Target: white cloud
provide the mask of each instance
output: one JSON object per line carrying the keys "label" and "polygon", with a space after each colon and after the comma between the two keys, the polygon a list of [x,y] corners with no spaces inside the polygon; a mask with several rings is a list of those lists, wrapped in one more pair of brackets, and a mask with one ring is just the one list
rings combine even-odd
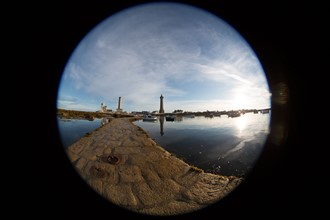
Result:
{"label": "white cloud", "polygon": [[57,108],[62,109],[68,109],[86,111],[95,111],[95,106],[89,103],[85,103],[85,101],[78,98],[77,97],[67,96],[63,95],[65,96],[59,96],[57,103]]}
{"label": "white cloud", "polygon": [[[75,51],[64,73],[64,80],[71,80],[71,87],[97,99],[108,100],[121,96],[130,106],[153,106],[147,103],[153,103],[162,94],[173,99],[178,98],[183,99],[193,91],[203,88],[208,88],[210,83],[218,82],[222,84],[230,85],[232,91],[240,92],[238,88],[243,88],[244,92],[253,93],[267,98],[267,85],[261,68],[254,54],[240,37],[232,29],[227,27],[216,18],[199,12],[193,12],[187,9],[169,10],[160,9],[147,12],[140,8],[141,13],[126,11],[113,17],[106,21],[89,33]],[[199,108],[198,103],[205,104],[202,100],[198,100],[195,106],[189,105],[193,109]],[[207,103],[209,98],[205,97]]]}
{"label": "white cloud", "polygon": [[219,111],[228,110],[232,104],[230,100],[212,99],[214,100],[197,100],[177,101],[167,101],[164,103],[164,107],[166,112],[170,112],[176,109],[181,109],[185,111],[208,111],[206,110],[213,111]]}

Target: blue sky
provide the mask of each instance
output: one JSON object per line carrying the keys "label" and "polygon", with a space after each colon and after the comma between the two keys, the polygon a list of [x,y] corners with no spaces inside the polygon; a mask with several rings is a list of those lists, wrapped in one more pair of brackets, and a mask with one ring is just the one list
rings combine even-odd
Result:
{"label": "blue sky", "polygon": [[247,108],[270,108],[270,95],[267,80],[261,65],[254,52],[238,32],[221,19],[203,10],[190,6],[173,3],[154,3],[137,6],[118,13],[106,19],[98,25],[85,36],[73,52],[65,67],[59,87],[57,107],[67,109],[93,111],[100,109],[100,103],[104,102],[109,108],[115,110],[117,106],[118,97],[122,96],[122,107],[124,111],[159,110],[159,96],[163,94],[165,112],[171,112],[176,109],[182,109],[186,111],[227,110]]}

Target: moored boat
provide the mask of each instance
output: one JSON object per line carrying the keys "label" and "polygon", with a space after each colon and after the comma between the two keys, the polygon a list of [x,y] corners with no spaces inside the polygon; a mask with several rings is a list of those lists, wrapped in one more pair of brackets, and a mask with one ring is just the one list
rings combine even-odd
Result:
{"label": "moored boat", "polygon": [[165,117],[166,121],[174,121],[175,120],[175,116],[173,115],[168,115]]}
{"label": "moored boat", "polygon": [[264,114],[268,114],[269,113],[269,109],[264,109],[260,111],[262,112],[260,113]]}
{"label": "moored boat", "polygon": [[238,111],[231,111],[233,112],[228,112],[227,116],[228,114],[228,117],[235,118],[233,117],[238,117],[242,114]]}
{"label": "moored boat", "polygon": [[150,114],[146,115],[144,115],[143,120],[144,121],[156,121],[157,119],[157,117]]}

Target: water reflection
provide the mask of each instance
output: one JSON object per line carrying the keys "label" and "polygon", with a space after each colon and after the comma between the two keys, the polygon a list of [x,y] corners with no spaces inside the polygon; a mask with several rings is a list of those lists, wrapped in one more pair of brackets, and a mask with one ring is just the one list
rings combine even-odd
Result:
{"label": "water reflection", "polygon": [[109,117],[105,117],[101,118],[93,118],[93,120],[89,120],[92,118],[84,119],[70,119],[58,118],[58,128],[64,148],[68,147],[75,142],[88,133],[89,133],[102,126],[110,122],[111,118]]}
{"label": "water reflection", "polygon": [[160,133],[162,137],[164,134],[164,116],[160,116],[159,120],[160,124]]}
{"label": "water reflection", "polygon": [[246,127],[247,123],[247,121],[248,119],[246,117],[240,116],[242,117],[238,117],[236,120],[236,127],[238,128],[239,134],[240,136]]}
{"label": "water reflection", "polygon": [[[157,122],[135,121],[134,123],[142,128],[158,143],[168,151],[177,155],[189,163],[201,168],[207,171],[219,173],[226,175],[244,176],[253,165],[255,161],[258,157],[269,133],[270,114],[255,114],[253,112],[243,114],[238,117],[228,117],[226,114],[219,117],[206,117],[202,116],[190,117],[176,117],[174,121],[167,121],[164,116],[158,118]],[[93,121],[72,119],[70,121],[66,120],[58,119],[59,130],[61,135],[62,141],[65,148],[81,138],[87,133],[91,132],[97,128],[110,122],[111,118],[97,118]]]}
{"label": "water reflection", "polygon": [[105,124],[109,123],[110,118],[104,117],[101,119],[101,126],[105,125]]}
{"label": "water reflection", "polygon": [[175,121],[179,122],[183,121],[183,116],[182,115],[178,115],[175,117]]}
{"label": "water reflection", "polygon": [[270,114],[255,114],[252,112],[243,114],[238,117],[230,117],[227,115],[222,115],[215,117],[206,117],[202,116],[190,117],[180,117],[179,120],[170,121],[164,120],[164,117],[159,117],[156,123],[146,123],[142,121],[136,121],[135,124],[143,128],[158,143],[168,151],[175,154],[189,163],[199,167],[209,172],[220,173],[226,175],[245,176],[252,167],[261,152],[269,132]]}

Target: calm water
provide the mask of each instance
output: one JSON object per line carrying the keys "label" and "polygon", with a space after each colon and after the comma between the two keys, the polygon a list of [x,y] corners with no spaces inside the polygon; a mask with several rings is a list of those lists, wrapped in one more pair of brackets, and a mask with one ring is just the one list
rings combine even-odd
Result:
{"label": "calm water", "polygon": [[62,119],[58,118],[58,125],[59,131],[64,148],[68,147],[72,144],[77,141],[87,133],[88,133],[94,130],[99,127],[103,124],[108,122],[108,119],[104,118],[100,119],[94,119],[93,121],[78,119]]}
{"label": "calm water", "polygon": [[[191,118],[187,117],[182,117],[178,118],[174,121],[166,121],[165,118],[160,118],[155,122],[136,121],[135,124],[141,127],[158,143],[167,150],[190,164],[194,165],[207,171],[219,173],[225,175],[245,176],[250,170],[258,158],[261,152],[269,132],[270,114],[259,114],[247,113],[239,117],[233,118],[228,118],[225,114],[220,117],[207,118],[203,116]],[[68,120],[58,119],[58,124],[60,133],[64,147],[66,148],[73,143],[78,140],[87,133],[92,131],[101,126],[102,123],[106,123],[108,119],[95,119],[94,121],[82,120]]]}
{"label": "calm water", "polygon": [[160,119],[156,122],[150,122],[138,121],[134,123],[146,130],[153,139],[167,150],[172,153],[183,159],[187,162],[208,171],[219,173],[226,175],[245,176],[253,166],[261,152],[269,132],[270,114],[259,114],[247,113],[239,117],[233,118],[228,118],[226,114],[219,117],[207,118],[203,116],[193,118],[183,117],[178,120],[173,122]]}

